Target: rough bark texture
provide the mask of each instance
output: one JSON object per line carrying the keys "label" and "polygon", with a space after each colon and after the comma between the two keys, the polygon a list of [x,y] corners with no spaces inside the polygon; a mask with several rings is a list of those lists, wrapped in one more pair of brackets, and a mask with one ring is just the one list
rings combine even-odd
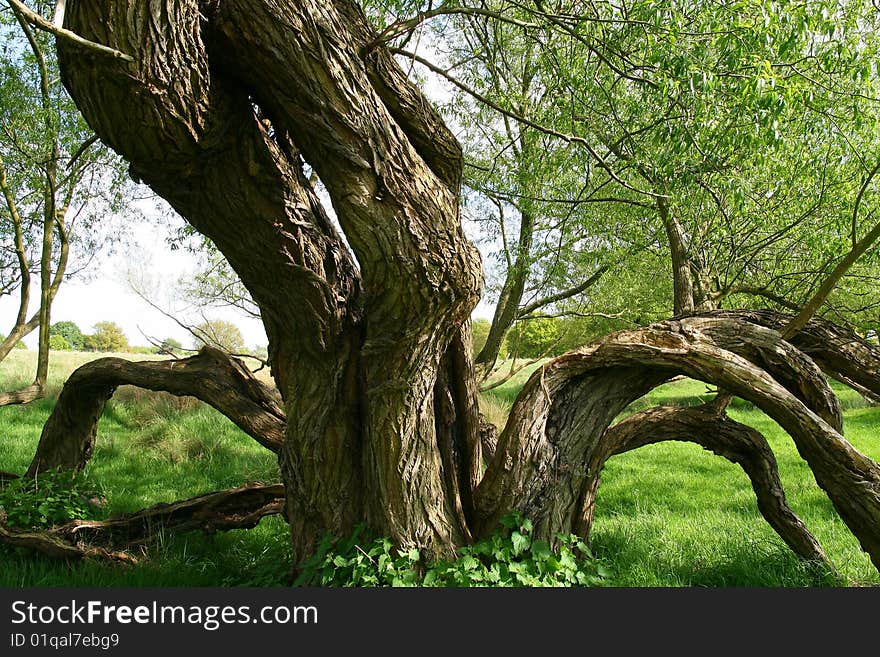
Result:
{"label": "rough bark texture", "polygon": [[574,529],[580,535],[588,538],[592,524],[595,499],[603,467],[608,458],[651,444],[667,441],[687,441],[696,443],[708,450],[741,466],[750,479],[761,514],[793,551],[804,559],[826,561],[826,557],[818,543],[802,522],[788,506],[779,477],[775,456],[761,433],[718,413],[718,409],[710,405],[696,408],[661,407],[649,409],[631,416],[608,429],[592,454],[581,504],[581,516]]}
{"label": "rough bark texture", "polygon": [[45,395],[45,383],[34,383],[23,388],[17,390],[6,392],[0,392],[0,406],[20,404],[26,404],[41,398]]}
{"label": "rough bark texture", "polygon": [[[146,182],[221,249],[260,307],[270,341],[270,361],[290,419],[280,462],[288,490],[295,558],[308,555],[323,532],[346,533],[363,518],[404,545],[421,545],[432,556],[448,555],[467,538],[458,500],[443,465],[434,408],[441,362],[476,302],[481,279],[478,256],[462,233],[458,204],[461,158],[455,139],[382,46],[366,51],[374,37],[360,9],[350,0],[198,2],[194,0],[165,0],[148,4],[121,0],[99,3],[69,2],[64,25],[86,38],[133,55],[134,64],[93,59],[58,44],[64,81],[94,131],[131,163],[132,174]],[[327,188],[353,254],[325,214],[301,170],[305,161],[316,171]],[[476,426],[476,412],[456,396],[458,422],[442,426]]]}
{"label": "rough bark texture", "polygon": [[[850,330],[823,319],[813,318],[787,341],[813,360],[825,374],[851,387],[874,401],[880,401],[880,348],[868,342]],[[793,320],[794,316],[767,310],[720,310],[706,315],[714,317],[738,319],[781,331]]]}
{"label": "rough bark texture", "polygon": [[[420,547],[428,560],[452,555],[456,547],[494,530],[500,516],[517,509],[532,519],[540,537],[583,528],[588,470],[608,428],[625,406],[672,376],[682,374],[713,383],[756,404],[786,429],[848,526],[880,567],[880,468],[849,445],[840,434],[840,410],[816,366],[798,345],[812,324],[788,342],[758,320],[718,315],[690,318],[623,332],[554,360],[537,371],[521,392],[481,480],[482,447],[494,448],[480,428],[468,320],[481,286],[480,259],[463,235],[459,213],[460,149],[451,133],[381,45],[354,0],[102,0],[69,0],[63,25],[88,39],[131,55],[134,62],[94,57],[58,44],[64,82],[95,133],[130,162],[132,174],[147,183],[220,248],[259,306],[269,339],[269,357],[285,410],[274,419],[288,418],[279,455],[295,561],[309,555],[323,532],[345,535],[363,519],[402,547]],[[75,468],[87,456],[97,416],[118,381],[97,376],[66,389],[43,437],[73,433],[59,459]],[[754,437],[725,426],[747,443],[744,456],[766,509],[800,554],[819,553],[784,507],[768,460]],[[874,355],[839,345],[814,350],[817,363],[870,390],[877,378],[858,371]],[[677,312],[693,312],[693,287],[687,262],[676,262]],[[304,173],[309,165],[326,187],[345,238],[326,214]],[[664,219],[677,254],[687,256],[683,237],[668,214]],[[49,457],[46,446],[31,469]],[[677,291],[690,289],[689,303]]]}
{"label": "rough bark texture", "polygon": [[158,529],[182,531],[194,529],[207,532],[253,528],[263,517],[285,513],[285,491],[283,484],[247,484],[235,488],[203,494],[189,499],[172,503],[160,503],[135,513],[118,515],[103,521],[76,520],[53,529],[52,533],[69,541],[83,541],[90,545],[100,544],[105,547],[124,548],[143,542],[153,536]]}
{"label": "rough bark texture", "polygon": [[285,432],[285,417],[277,393],[255,378],[242,362],[210,347],[205,347],[195,356],[180,360],[133,362],[117,358],[102,358],[80,366],[67,380],[45,425],[34,457],[27,473],[30,477],[42,471],[59,468],[77,471],[84,467],[93,450],[99,420],[106,403],[120,385],[134,385],[142,388],[198,398],[217,409],[266,448],[279,452]]}
{"label": "rough bark texture", "polygon": [[110,551],[100,547],[81,546],[73,544],[60,537],[49,532],[39,531],[20,531],[8,528],[0,521],[0,542],[11,546],[34,550],[52,558],[67,559],[100,558],[129,563],[133,563],[137,560],[125,551]]}

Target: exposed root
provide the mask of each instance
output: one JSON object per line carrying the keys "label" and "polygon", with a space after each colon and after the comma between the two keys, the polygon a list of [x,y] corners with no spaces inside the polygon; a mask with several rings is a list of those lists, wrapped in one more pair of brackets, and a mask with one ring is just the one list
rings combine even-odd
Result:
{"label": "exposed root", "polygon": [[137,560],[125,550],[148,541],[159,529],[179,531],[199,530],[211,533],[221,530],[248,529],[257,525],[263,517],[284,513],[285,493],[283,484],[246,484],[239,487],[209,493],[175,503],[161,503],[135,513],[118,515],[103,521],[76,520],[44,531],[18,531],[0,524],[0,542],[18,547],[33,549],[51,557],[66,559],[92,557],[133,563]]}

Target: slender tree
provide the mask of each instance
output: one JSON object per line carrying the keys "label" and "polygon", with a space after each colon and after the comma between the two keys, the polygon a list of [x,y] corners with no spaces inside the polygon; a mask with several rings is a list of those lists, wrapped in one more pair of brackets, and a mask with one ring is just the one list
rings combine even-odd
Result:
{"label": "slender tree", "polygon": [[[15,255],[2,262],[3,293],[18,293],[19,301],[14,321],[0,344],[1,361],[21,339],[39,328],[37,367],[33,383],[22,390],[0,393],[0,404],[24,403],[43,396],[48,369],[51,306],[68,272],[71,245],[78,249],[81,261],[86,261],[97,249],[106,234],[96,227],[97,212],[114,212],[119,206],[122,184],[118,159],[112,158],[83,121],[60,83],[54,46],[46,33],[30,26],[17,6],[0,12],[0,37],[4,41],[0,58],[0,85],[4,97],[0,113],[0,180],[0,229],[7,252]],[[39,295],[39,310],[29,315],[36,287]],[[46,11],[52,3],[42,2],[36,8]]]}

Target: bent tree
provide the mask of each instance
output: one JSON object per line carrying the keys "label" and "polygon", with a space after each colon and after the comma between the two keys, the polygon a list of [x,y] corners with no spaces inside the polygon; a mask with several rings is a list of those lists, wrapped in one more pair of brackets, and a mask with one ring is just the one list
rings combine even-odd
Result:
{"label": "bent tree", "polygon": [[[269,339],[269,359],[281,403],[240,368],[207,351],[177,365],[94,362],[73,375],[46,426],[30,474],[52,467],[82,468],[94,444],[96,419],[116,386],[126,383],[202,397],[250,432],[273,431],[262,443],[279,454],[295,560],[308,556],[325,531],[342,536],[364,521],[404,547],[420,547],[428,560],[451,556],[457,548],[494,530],[500,516],[515,510],[532,519],[538,536],[552,540],[556,532],[588,533],[601,467],[610,456],[660,439],[692,440],[742,465],[751,478],[762,512],[790,547],[806,559],[824,558],[820,547],[785,502],[771,452],[760,434],[723,418],[723,407],[644,414],[608,428],[629,403],[679,373],[712,383],[751,401],[784,426],[854,536],[880,568],[880,466],[855,450],[842,436],[840,408],[822,372],[879,392],[880,351],[815,319],[785,341],[778,330],[788,321],[775,313],[713,313],[620,332],[544,365],[526,384],[496,442],[482,442],[468,322],[482,283],[479,257],[462,232],[459,210],[462,151],[442,120],[381,44],[354,0],[157,0],[66,1],[65,29],[129,56],[112,58],[61,39],[58,44],[64,82],[92,129],[129,162],[132,175],[148,184],[223,252],[259,306]],[[329,192],[340,228],[327,218],[303,168],[315,171]]]}

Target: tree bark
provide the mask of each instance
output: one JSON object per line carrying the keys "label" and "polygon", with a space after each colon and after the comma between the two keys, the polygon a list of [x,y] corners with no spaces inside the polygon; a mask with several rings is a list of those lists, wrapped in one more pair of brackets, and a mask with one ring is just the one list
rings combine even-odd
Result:
{"label": "tree bark", "polygon": [[[58,43],[63,79],[87,120],[103,140],[129,160],[133,174],[149,184],[222,251],[260,307],[270,342],[270,361],[290,419],[281,455],[282,475],[287,486],[295,559],[309,554],[324,531],[342,534],[364,519],[405,546],[421,546],[428,557],[449,556],[468,536],[455,492],[445,477],[434,407],[441,363],[476,301],[481,282],[478,254],[463,236],[459,212],[460,150],[444,124],[382,46],[369,50],[374,37],[360,9],[349,0],[197,2],[193,0],[165,0],[147,5],[122,0],[104,3],[68,2],[64,26],[88,39],[133,55],[134,63],[93,59]],[[312,166],[326,185],[351,252],[324,212],[302,173],[303,161]],[[477,427],[476,410],[465,405],[454,409],[465,424]]]}
{"label": "tree bark", "polygon": [[[403,548],[418,547],[428,561],[452,556],[457,547],[494,530],[500,517],[515,509],[532,518],[539,538],[576,529],[582,521],[587,469],[610,424],[627,404],[674,375],[682,374],[715,384],[754,403],[786,429],[845,522],[880,567],[880,468],[842,439],[839,408],[813,362],[774,331],[743,319],[718,316],[688,318],[617,334],[546,364],[530,379],[519,396],[482,480],[480,476],[482,447],[468,321],[482,283],[479,257],[463,235],[459,211],[460,151],[453,136],[376,38],[354,0],[155,0],[68,1],[63,25],[87,39],[133,56],[133,62],[87,55],[59,42],[63,81],[95,132],[130,162],[132,174],[148,183],[223,252],[259,306],[269,340],[269,357],[287,420],[279,455],[295,562],[311,554],[324,532],[345,536],[362,520]],[[114,380],[74,387],[43,434],[75,426],[73,448],[61,458],[75,467],[87,456],[96,417],[114,387]],[[687,260],[676,264],[676,313],[693,313],[693,287]],[[344,237],[328,217],[303,172],[307,163],[325,183]],[[683,235],[667,211],[664,223],[680,241],[677,253],[685,255]],[[789,531],[794,526],[775,497],[775,512]]]}
{"label": "tree bark", "polygon": [[161,503],[135,513],[118,515],[103,521],[74,520],[66,524],[41,531],[23,531],[4,526],[0,517],[0,543],[35,550],[54,558],[73,559],[92,557],[107,558],[131,563],[136,559],[122,550],[147,541],[159,529],[180,531],[196,529],[209,532],[252,528],[265,516],[283,513],[285,502],[283,485],[247,484],[236,488],[213,492],[173,503]]}
{"label": "tree bark", "polygon": [[691,314],[695,311],[694,286],[691,271],[691,265],[687,250],[683,228],[677,218],[670,211],[665,199],[659,198],[657,202],[657,209],[667,237],[671,257],[673,284],[673,315],[678,316],[686,316]]}
{"label": "tree bark", "polygon": [[[477,536],[493,531],[501,516],[513,508],[532,518],[538,535],[551,539],[555,531],[573,531],[578,525],[581,507],[579,503],[591,457],[614,418],[630,403],[664,380],[680,374],[714,384],[756,404],[787,431],[842,518],[876,566],[880,567],[880,466],[854,449],[835,428],[807,406],[816,402],[813,395],[805,395],[798,385],[793,391],[748,359],[752,349],[742,350],[740,336],[751,334],[750,341],[783,344],[778,333],[757,331],[748,322],[727,320],[725,331],[718,323],[708,325],[700,318],[658,323],[645,329],[615,333],[600,342],[558,358],[538,370],[527,383],[513,406],[510,419],[500,438],[496,455],[477,490]],[[798,362],[773,364],[773,369],[797,369]]]}
{"label": "tree bark", "polygon": [[[814,318],[788,339],[790,343],[813,360],[825,374],[855,389],[862,394],[880,402],[880,348],[862,338],[851,330],[819,318]],[[790,324],[794,316],[767,310],[720,310],[706,315],[713,317],[739,319],[780,331]]]}
{"label": "tree bark", "polygon": [[114,549],[124,549],[143,542],[154,536],[157,530],[198,530],[210,533],[235,529],[247,529],[255,527],[265,516],[283,514],[285,506],[285,491],[282,484],[247,484],[233,488],[204,494],[186,500],[169,503],[160,503],[134,513],[116,515],[103,521],[75,520],[50,530],[52,534],[74,543],[82,542]]}

